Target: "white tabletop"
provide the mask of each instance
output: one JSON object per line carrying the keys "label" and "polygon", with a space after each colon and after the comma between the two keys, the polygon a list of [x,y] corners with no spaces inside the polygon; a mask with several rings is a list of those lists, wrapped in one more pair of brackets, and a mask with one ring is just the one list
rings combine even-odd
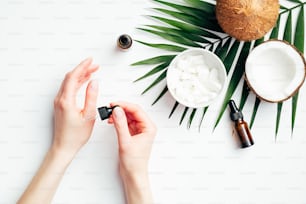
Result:
{"label": "white tabletop", "polygon": [[[275,139],[276,104],[262,103],[259,108],[252,132],[256,144],[247,150],[238,148],[227,111],[219,124],[213,133],[213,124],[220,106],[221,100],[209,108],[199,133],[196,121],[188,131],[184,122],[182,126],[177,125],[182,111],[177,111],[170,120],[168,116],[174,103],[172,97],[168,94],[155,105],[150,106],[165,84],[160,84],[143,96],[139,94],[152,82],[153,78],[133,83],[136,78],[148,71],[150,67],[129,67],[133,62],[165,53],[159,50],[151,49],[135,43],[129,51],[123,52],[116,49],[116,39],[120,34],[127,33],[136,39],[152,42],[159,42],[158,38],[135,29],[141,25],[155,22],[143,16],[152,12],[150,8],[158,6],[152,2],[137,0],[64,0],[60,1],[50,0],[1,0],[0,5],[0,89],[1,96],[0,111],[0,204],[10,204],[15,203],[38,168],[52,140],[52,121],[53,99],[65,74],[83,59],[91,55],[96,63],[102,67],[94,76],[100,82],[100,92],[98,106],[107,105],[110,101],[125,100],[140,104],[150,115],[158,126],[158,134],[153,148],[149,171],[155,202],[166,204],[197,204],[201,203],[220,204],[306,204],[306,124],[306,93],[305,84],[301,90],[294,133],[291,136],[291,100],[284,103],[278,138]],[[97,119],[93,134],[89,142],[79,153],[70,166],[62,181],[54,200],[55,204],[94,204],[98,203],[117,204],[124,203],[124,195],[117,169],[117,140],[113,127]],[[245,118],[248,122],[251,115],[255,97],[251,94],[244,109]],[[233,98],[239,101],[242,83]],[[84,88],[80,92],[80,104],[81,106]],[[198,114],[194,120],[200,119]]]}

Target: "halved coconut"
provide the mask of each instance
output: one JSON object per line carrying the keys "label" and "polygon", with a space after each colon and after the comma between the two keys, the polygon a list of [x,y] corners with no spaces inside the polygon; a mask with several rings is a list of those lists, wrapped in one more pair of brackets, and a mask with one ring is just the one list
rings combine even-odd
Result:
{"label": "halved coconut", "polygon": [[288,99],[294,95],[302,85],[305,79],[306,69],[306,64],[303,55],[292,45],[284,41],[276,40],[270,40],[265,42],[254,48],[247,58],[245,69],[246,80],[249,86],[259,98],[269,102],[280,102]]}

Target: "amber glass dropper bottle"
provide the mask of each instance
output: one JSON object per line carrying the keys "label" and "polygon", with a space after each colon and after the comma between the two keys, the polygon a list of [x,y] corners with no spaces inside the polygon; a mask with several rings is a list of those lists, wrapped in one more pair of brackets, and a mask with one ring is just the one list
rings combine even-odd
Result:
{"label": "amber glass dropper bottle", "polygon": [[126,35],[128,34],[124,34],[120,36],[119,37],[117,41],[117,43],[118,47],[122,49],[122,50],[126,50],[130,48],[132,45],[133,41],[131,37],[132,36]]}
{"label": "amber glass dropper bottle", "polygon": [[235,122],[235,128],[237,132],[239,139],[241,143],[241,147],[244,148],[252,146],[254,143],[247,123],[243,120],[243,116],[242,112],[238,109],[234,101],[232,100],[230,100],[228,104],[229,104],[230,110],[230,117],[233,122]]}

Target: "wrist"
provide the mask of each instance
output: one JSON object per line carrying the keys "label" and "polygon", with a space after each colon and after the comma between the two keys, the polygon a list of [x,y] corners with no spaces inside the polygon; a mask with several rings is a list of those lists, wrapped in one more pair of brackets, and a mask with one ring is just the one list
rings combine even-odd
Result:
{"label": "wrist", "polygon": [[148,172],[146,170],[140,171],[134,171],[134,172],[123,170],[121,167],[120,169],[120,174],[122,179],[125,184],[131,184],[135,185],[147,183],[145,182],[149,180],[148,177]]}
{"label": "wrist", "polygon": [[65,163],[70,163],[73,159],[75,156],[77,152],[65,150],[64,148],[60,148],[53,144],[50,148],[49,150],[49,154],[56,160],[60,160]]}
{"label": "wrist", "polygon": [[153,204],[153,200],[151,191],[150,186],[149,177],[147,171],[140,172],[136,173],[127,173],[123,171],[124,172],[120,172],[122,178],[123,184],[125,191],[126,197],[128,202],[126,203],[141,204]]}

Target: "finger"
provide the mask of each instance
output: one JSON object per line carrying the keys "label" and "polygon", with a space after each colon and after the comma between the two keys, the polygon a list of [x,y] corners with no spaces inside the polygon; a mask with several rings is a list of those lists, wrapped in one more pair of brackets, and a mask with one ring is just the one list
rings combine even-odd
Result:
{"label": "finger", "polygon": [[67,74],[63,82],[61,90],[61,97],[63,97],[68,100],[67,101],[71,103],[75,103],[75,97],[77,93],[77,92],[82,85],[84,83],[89,79],[92,73],[92,72],[96,71],[99,67],[98,65],[91,65],[92,60],[90,58],[85,60],[80,64],[73,70]]}
{"label": "finger", "polygon": [[143,123],[146,125],[144,126],[149,126],[153,123],[149,117],[142,108],[138,105],[131,103],[127,102],[123,102],[121,101],[119,102],[115,102],[111,103],[111,106],[113,106],[117,105],[123,108],[127,115],[129,115],[129,118],[133,120],[138,122]]}
{"label": "finger", "polygon": [[112,121],[114,121],[112,117],[112,114],[108,120],[108,123],[111,124],[115,123]]}
{"label": "finger", "polygon": [[112,116],[114,125],[117,133],[119,145],[121,145],[129,141],[130,137],[131,137],[130,134],[129,130],[126,116],[124,111],[121,107],[117,107],[113,109],[113,111]]}
{"label": "finger", "polygon": [[85,102],[83,112],[83,116],[84,118],[95,117],[96,113],[96,105],[98,93],[98,82],[95,80],[92,81],[91,80],[87,87],[86,91]]}
{"label": "finger", "polygon": [[91,65],[92,61],[92,59],[90,58],[88,58],[84,60],[71,71],[67,73],[63,82],[60,89],[59,93],[61,98],[61,96],[65,96],[69,95],[66,93],[72,93],[72,90],[76,88],[73,85],[76,83],[72,83],[78,80],[75,80],[79,78],[78,75],[81,75],[82,68],[84,71],[85,69],[86,68]]}
{"label": "finger", "polygon": [[80,63],[80,64],[76,66],[74,70],[72,72],[73,74],[78,75],[79,75],[83,72],[84,68],[85,68],[89,67],[92,63],[93,59],[90,57],[88,58],[87,58]]}

